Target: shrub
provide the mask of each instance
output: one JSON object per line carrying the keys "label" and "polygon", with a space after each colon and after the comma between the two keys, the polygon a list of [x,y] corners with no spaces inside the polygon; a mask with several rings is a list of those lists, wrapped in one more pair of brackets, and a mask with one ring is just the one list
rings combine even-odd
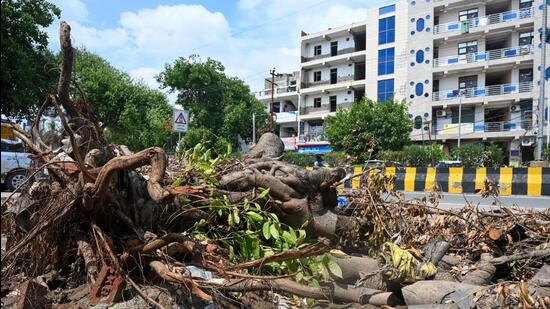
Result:
{"label": "shrub", "polygon": [[542,159],[550,162],[550,144],[549,146],[548,144],[544,146],[542,152]]}
{"label": "shrub", "polygon": [[[303,167],[312,166],[316,160],[316,155],[310,154],[303,154],[291,152],[286,152],[283,158],[283,161],[292,164]],[[346,154],[342,152],[331,152],[322,155],[324,160],[328,165],[333,167],[340,166],[344,166],[353,163],[350,157]]]}
{"label": "shrub", "polygon": [[399,162],[407,166],[417,167],[434,166],[438,162],[447,158],[448,158],[447,154],[443,151],[439,145],[426,146],[416,145],[409,145],[404,147],[402,151],[382,151],[378,153],[377,158],[380,160],[392,161]]}
{"label": "shrub", "polygon": [[499,167],[503,164],[505,156],[503,151],[497,144],[492,143],[487,146],[483,144],[469,144],[462,146],[459,148],[456,147],[452,149],[452,154],[458,159],[462,162],[462,166],[467,167]]}
{"label": "shrub", "polygon": [[206,148],[210,148],[216,155],[225,154],[227,151],[227,145],[231,143],[224,138],[215,136],[208,128],[192,128],[188,130],[188,131],[180,141],[178,144],[178,152],[187,150],[196,147],[194,146],[200,143],[203,144]]}

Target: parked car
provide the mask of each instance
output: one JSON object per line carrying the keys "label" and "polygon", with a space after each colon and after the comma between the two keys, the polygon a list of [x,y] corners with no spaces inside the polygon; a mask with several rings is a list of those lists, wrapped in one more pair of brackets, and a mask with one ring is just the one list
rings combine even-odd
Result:
{"label": "parked car", "polygon": [[435,167],[439,168],[448,167],[461,167],[462,165],[461,161],[455,160],[457,161],[449,160],[442,160],[437,163]]}
{"label": "parked car", "polygon": [[4,183],[9,190],[14,190],[20,186],[25,180],[27,176],[27,171],[31,163],[30,154],[27,153],[22,143],[17,141],[2,139],[1,142],[1,177],[2,183]]}

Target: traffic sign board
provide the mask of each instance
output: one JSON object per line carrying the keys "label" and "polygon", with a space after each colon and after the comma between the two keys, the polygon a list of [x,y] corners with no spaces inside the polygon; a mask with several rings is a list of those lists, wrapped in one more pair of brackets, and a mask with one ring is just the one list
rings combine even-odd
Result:
{"label": "traffic sign board", "polygon": [[189,114],[187,111],[178,109],[174,109],[173,112],[173,122],[172,120],[173,127],[173,131],[178,132],[187,132],[188,128],[189,118]]}

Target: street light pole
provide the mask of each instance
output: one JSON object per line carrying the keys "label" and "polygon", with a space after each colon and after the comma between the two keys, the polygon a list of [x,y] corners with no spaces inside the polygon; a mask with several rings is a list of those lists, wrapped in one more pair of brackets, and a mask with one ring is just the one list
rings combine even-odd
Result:
{"label": "street light pole", "polygon": [[255,117],[255,113],[253,113],[252,118],[252,130],[253,128],[252,136],[252,140],[253,144],[256,144],[256,126],[255,121],[256,123]]}
{"label": "street light pole", "polygon": [[461,90],[460,89],[458,94],[459,98],[459,107],[458,126],[458,140],[457,145],[459,149],[461,146],[461,127],[462,109],[462,96],[463,94]]}
{"label": "street light pole", "polygon": [[[548,12],[548,4],[544,0],[543,9],[543,18],[541,38],[541,60],[540,83],[539,95],[538,110],[538,119],[537,142],[537,154],[536,159],[540,161],[542,158],[542,150],[544,139],[544,125],[545,93],[545,74],[546,66],[545,62],[546,54],[546,41],[548,33],[547,34]],[[548,132],[550,133],[550,127]],[[548,109],[550,110],[550,105]],[[550,121],[550,117],[548,120]]]}

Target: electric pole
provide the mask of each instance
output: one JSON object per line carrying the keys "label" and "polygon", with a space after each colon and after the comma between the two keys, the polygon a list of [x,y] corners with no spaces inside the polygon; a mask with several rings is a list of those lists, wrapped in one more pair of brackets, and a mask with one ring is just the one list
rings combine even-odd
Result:
{"label": "electric pole", "polygon": [[275,80],[275,69],[274,67],[271,71],[270,69],[271,81],[271,97],[270,106],[269,111],[270,109],[269,121],[269,125],[270,131],[273,131],[273,114],[274,110],[273,109],[274,104],[274,100]]}
{"label": "electric pole", "polygon": [[[541,39],[541,60],[540,83],[539,95],[538,110],[538,119],[537,142],[537,154],[536,159],[540,161],[542,160],[542,150],[544,139],[544,125],[545,103],[545,88],[546,52],[547,29],[548,17],[548,5],[547,1],[544,1],[543,6],[543,15]],[[549,127],[550,125],[550,117],[549,120]],[[548,108],[550,111],[550,106]]]}

